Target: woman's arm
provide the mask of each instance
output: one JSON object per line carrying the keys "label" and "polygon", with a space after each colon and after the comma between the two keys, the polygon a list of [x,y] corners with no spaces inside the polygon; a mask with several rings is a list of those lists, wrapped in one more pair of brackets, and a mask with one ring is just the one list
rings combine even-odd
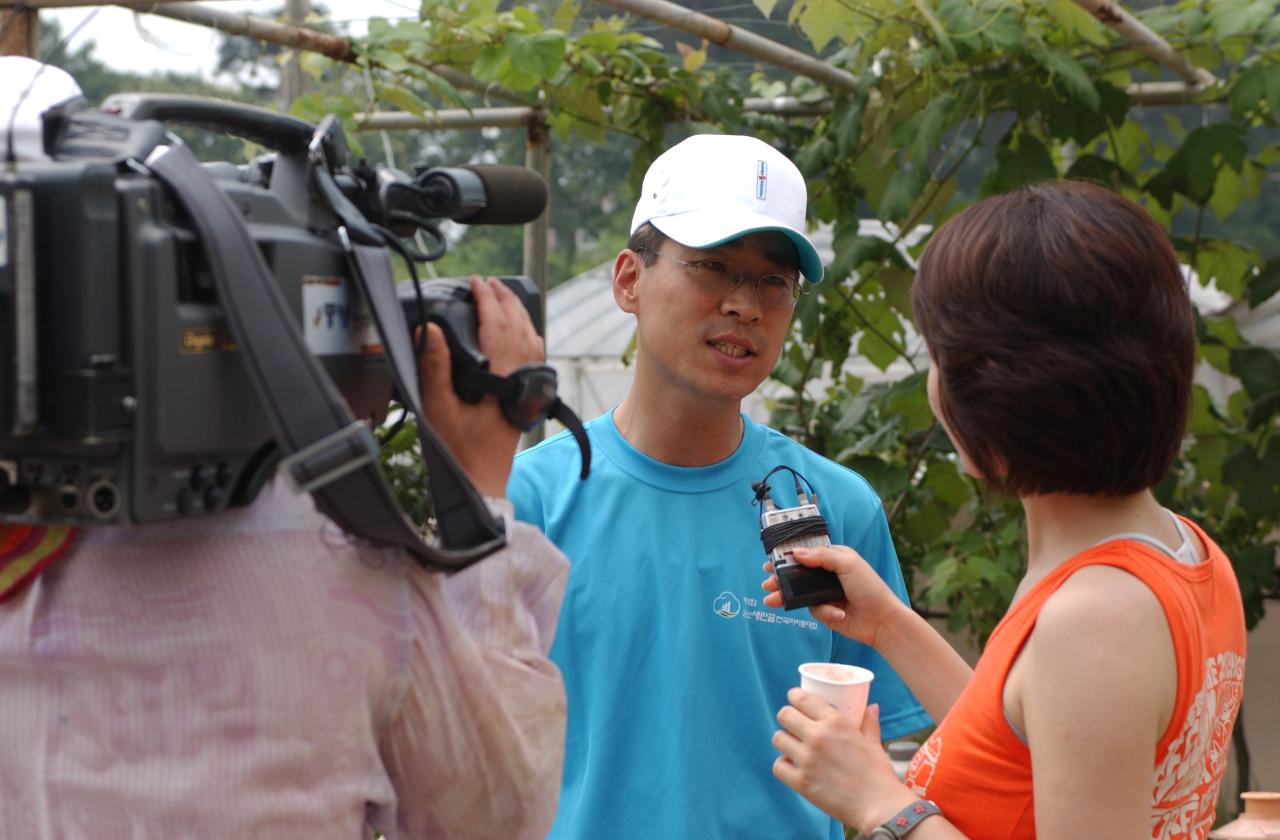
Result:
{"label": "woman's arm", "polygon": [[[1090,567],[1074,574],[1046,603],[1006,685],[1005,706],[1013,723],[1025,731],[1031,752],[1037,837],[1044,840],[1086,837],[1107,840],[1146,836],[1149,831],[1156,745],[1168,727],[1176,694],[1177,674],[1170,631],[1159,601],[1139,580],[1113,567]],[[860,731],[822,700],[795,688],[777,718],[781,728],[772,741],[781,754],[774,766],[774,775],[845,825],[867,832],[913,801],[916,796],[897,780],[880,745],[876,707],[870,707]],[[901,649],[927,634],[888,617],[877,622],[883,636],[875,645],[904,676],[926,666],[928,654],[915,656]],[[942,816],[925,819],[912,833],[912,840],[954,840],[964,835],[945,819],[945,801]],[[824,557],[824,568],[847,569],[846,561]],[[865,619],[850,628],[869,639]],[[836,607],[822,607],[837,624]]]}
{"label": "woman's arm", "polygon": [[1087,837],[1103,840],[1145,836],[1149,834],[1156,746],[1169,724],[1177,689],[1177,671],[1170,631],[1161,605],[1153,593],[1136,578],[1117,568],[1098,566],[1077,571],[1043,606],[1034,630],[1010,675],[1005,694],[1006,707],[1015,723],[1022,722],[1031,751],[1037,835],[1041,840]]}
{"label": "woman's arm", "polygon": [[[902,603],[863,558],[851,548],[835,546],[828,548],[794,550],[796,559],[807,566],[824,568],[837,573],[844,590],[844,603],[822,605],[809,609],[812,615],[833,630],[872,647],[883,656],[935,721],[942,721],[972,676],[972,670],[938,632],[908,606]],[[762,585],[769,594],[763,600],[771,607],[782,606],[776,577],[771,575]]]}
{"label": "woman's arm", "polygon": [[972,677],[972,669],[937,631],[922,616],[903,604],[891,620],[882,625],[873,646],[897,672],[933,719],[939,723],[945,717]]}

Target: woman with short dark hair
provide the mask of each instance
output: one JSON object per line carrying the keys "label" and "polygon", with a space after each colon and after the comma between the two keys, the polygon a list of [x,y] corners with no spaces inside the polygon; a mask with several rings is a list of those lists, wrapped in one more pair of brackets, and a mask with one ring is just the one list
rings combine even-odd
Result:
{"label": "woman with short dark hair", "polygon": [[[929,397],[967,472],[1020,499],[1027,519],[1027,572],[973,671],[921,617],[890,594],[853,550],[841,547],[797,551],[798,560],[839,574],[846,600],[811,609],[816,619],[880,652],[941,725],[916,755],[902,784],[881,748],[876,710],[870,708],[860,729],[814,696],[794,688],[778,717],[776,776],[830,814],[871,837],[935,840],[942,838],[1204,838],[1211,824],[1243,685],[1245,630],[1239,590],[1229,560],[1197,525],[1162,508],[1150,489],[1166,475],[1179,449],[1187,421],[1195,353],[1194,321],[1184,275],[1165,233],[1140,207],[1099,186],[1053,181],[978,202],[937,230],[921,260],[913,295],[915,318],[930,350]],[[775,577],[768,578],[766,604],[780,606]]]}

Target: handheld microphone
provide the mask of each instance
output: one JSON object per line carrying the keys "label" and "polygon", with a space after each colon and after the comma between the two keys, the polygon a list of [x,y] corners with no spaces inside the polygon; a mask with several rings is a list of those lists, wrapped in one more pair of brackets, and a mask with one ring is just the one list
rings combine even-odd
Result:
{"label": "handheld microphone", "polygon": [[[844,590],[837,576],[828,570],[804,566],[794,558],[793,550],[798,547],[812,548],[830,545],[828,525],[817,507],[817,496],[807,479],[790,467],[779,465],[770,471],[761,481],[753,483],[754,503],[762,505],[760,521],[762,542],[768,559],[777,578],[784,608],[788,610],[839,601],[844,597]],[[792,473],[799,505],[778,509],[770,494],[769,477],[782,470]],[[810,488],[807,495],[801,481]]]}

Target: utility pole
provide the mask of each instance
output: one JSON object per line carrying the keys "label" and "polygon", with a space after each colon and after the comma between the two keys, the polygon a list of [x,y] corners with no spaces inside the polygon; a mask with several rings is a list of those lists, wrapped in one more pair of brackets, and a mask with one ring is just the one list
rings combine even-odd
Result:
{"label": "utility pole", "polygon": [[36,58],[38,50],[38,13],[36,9],[19,6],[0,6],[0,55],[15,55]]}
{"label": "utility pole", "polygon": [[[282,111],[288,111],[293,102],[305,92],[307,79],[300,65],[301,51],[292,49],[281,69],[281,84],[280,88],[281,100],[280,106]],[[285,0],[285,16],[292,25],[301,26],[310,12],[310,0]]]}

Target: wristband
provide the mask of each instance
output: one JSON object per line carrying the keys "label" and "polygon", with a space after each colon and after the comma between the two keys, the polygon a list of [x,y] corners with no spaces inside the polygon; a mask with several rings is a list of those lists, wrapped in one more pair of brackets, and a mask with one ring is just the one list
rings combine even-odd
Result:
{"label": "wristband", "polygon": [[921,822],[930,816],[942,814],[937,805],[930,800],[920,799],[905,807],[894,816],[867,834],[859,834],[855,840],[900,840],[905,837]]}

